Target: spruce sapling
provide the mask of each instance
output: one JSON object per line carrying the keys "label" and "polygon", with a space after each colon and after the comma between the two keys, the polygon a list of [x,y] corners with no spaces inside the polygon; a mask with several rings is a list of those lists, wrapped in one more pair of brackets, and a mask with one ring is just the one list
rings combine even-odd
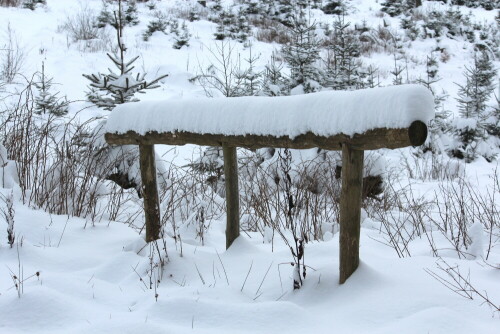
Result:
{"label": "spruce sapling", "polygon": [[125,11],[124,16],[124,20],[126,24],[134,26],[138,24],[139,22],[137,5],[135,0],[129,0],[128,3],[127,9]]}
{"label": "spruce sapling", "polygon": [[331,87],[335,90],[340,90],[357,89],[363,86],[362,74],[360,70],[361,65],[360,56],[360,44],[359,39],[354,30],[349,29],[350,23],[345,21],[345,16],[341,14],[333,24],[333,33],[328,46],[328,50],[329,56],[327,60],[326,78],[324,79],[325,85]]}
{"label": "spruce sapling", "polygon": [[96,26],[99,28],[103,28],[107,25],[112,23],[113,21],[113,15],[109,8],[107,1],[103,0],[102,5],[102,7],[100,13],[97,18],[97,21]]}
{"label": "spruce sapling", "polygon": [[259,56],[252,56],[252,49],[250,45],[249,52],[249,58],[244,59],[248,66],[245,70],[238,70],[237,77],[241,79],[242,96],[255,96],[260,91],[261,81],[262,72],[256,71],[255,64],[259,58]]}
{"label": "spruce sapling", "polygon": [[174,49],[180,49],[184,46],[189,46],[189,40],[191,36],[189,32],[185,21],[181,26],[181,30],[180,33],[177,29],[177,34],[174,35],[175,42],[173,46]]}
{"label": "spruce sapling", "polygon": [[270,60],[266,66],[263,76],[262,93],[267,96],[277,96],[290,95],[288,90],[289,84],[287,78],[282,74],[283,64],[282,62],[278,61],[277,56],[275,52],[273,52]]}
{"label": "spruce sapling", "polygon": [[145,80],[145,74],[138,73],[133,76],[132,71],[134,68],[133,63],[140,57],[137,56],[128,61],[125,60],[126,47],[123,40],[123,21],[121,5],[121,0],[118,3],[118,11],[114,13],[115,19],[116,33],[119,52],[118,55],[107,54],[110,59],[117,68],[120,73],[115,73],[110,69],[108,74],[104,74],[100,73],[87,75],[86,73],[82,75],[90,81],[90,91],[86,94],[89,101],[106,110],[112,110],[116,105],[139,100],[133,97],[135,93],[142,92],[147,89],[157,88],[160,80],[168,76],[168,75],[161,76],[149,82]]}
{"label": "spruce sapling", "polygon": [[35,99],[35,105],[34,112],[38,114],[52,114],[56,116],[60,116],[64,115],[68,113],[68,107],[69,103],[66,98],[58,98],[56,93],[51,92],[53,78],[47,77],[45,73],[45,66],[42,62],[42,71],[38,75],[38,81],[34,83],[35,88],[38,90],[39,94]]}
{"label": "spruce sapling", "polygon": [[452,152],[455,157],[464,158],[466,162],[472,162],[478,155],[476,151],[478,141],[485,139],[486,133],[486,126],[485,121],[488,117],[487,110],[487,103],[494,89],[493,80],[496,74],[492,61],[486,52],[475,53],[473,67],[466,67],[464,74],[466,81],[465,85],[457,84],[459,88],[457,99],[460,113],[464,120],[455,125],[455,132],[461,142],[461,146]]}
{"label": "spruce sapling", "polygon": [[156,32],[159,31],[165,33],[168,26],[169,26],[169,22],[167,18],[163,13],[158,11],[154,13],[155,18],[154,20],[149,22],[147,29],[143,34],[143,39],[144,41],[148,41],[151,36]]}
{"label": "spruce sapling", "polygon": [[300,15],[293,20],[293,25],[290,29],[291,35],[291,42],[282,47],[282,54],[284,59],[290,67],[290,78],[292,82],[292,86],[295,87],[302,85],[304,92],[308,93],[316,91],[320,89],[320,72],[316,64],[320,57],[319,52],[319,43],[315,31],[316,28],[314,24],[310,25],[306,23],[304,16],[301,14],[297,14]]}

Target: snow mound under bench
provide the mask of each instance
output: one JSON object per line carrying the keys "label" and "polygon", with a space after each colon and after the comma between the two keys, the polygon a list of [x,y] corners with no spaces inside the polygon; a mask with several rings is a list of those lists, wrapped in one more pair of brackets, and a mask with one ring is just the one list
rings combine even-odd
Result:
{"label": "snow mound under bench", "polygon": [[275,97],[204,98],[149,101],[123,104],[116,107],[108,118],[106,132],[120,134],[133,131],[141,135],[155,131],[159,133],[188,132],[204,134],[241,135],[265,135],[294,137],[310,132],[320,136],[330,136],[338,134],[352,135],[379,128],[407,128],[415,121],[427,122],[434,117],[434,100],[431,92],[422,85],[402,85],[350,91],[327,91],[303,95]]}

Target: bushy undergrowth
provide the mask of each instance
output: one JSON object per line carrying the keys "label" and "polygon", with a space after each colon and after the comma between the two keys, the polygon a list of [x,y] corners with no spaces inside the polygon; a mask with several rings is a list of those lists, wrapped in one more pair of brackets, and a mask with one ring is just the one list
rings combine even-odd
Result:
{"label": "bushy undergrowth", "polygon": [[[99,145],[100,138],[91,134],[98,120],[94,118],[84,122],[78,121],[78,115],[62,118],[54,114],[39,115],[36,111],[33,84],[31,80],[19,94],[10,98],[1,115],[1,132],[2,144],[6,147],[8,159],[15,165],[15,178],[21,193],[21,200],[27,205],[43,209],[53,214],[65,214],[88,218],[93,222],[103,219],[117,219],[121,209],[115,207],[116,201],[123,201],[124,192],[105,180],[106,172],[113,169],[117,162],[106,160],[90,147]],[[109,200],[111,205],[106,204]]]}

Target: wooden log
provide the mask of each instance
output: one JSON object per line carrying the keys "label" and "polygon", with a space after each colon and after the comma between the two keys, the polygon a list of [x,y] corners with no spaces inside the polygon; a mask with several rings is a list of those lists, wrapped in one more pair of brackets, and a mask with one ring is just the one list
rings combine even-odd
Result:
{"label": "wooden log", "polygon": [[395,129],[380,128],[366,131],[365,133],[348,136],[344,134],[339,134],[331,136],[320,136],[309,132],[293,138],[286,136],[277,137],[268,135],[239,135],[205,134],[186,132],[165,133],[151,132],[141,135],[132,131],[123,134],[109,133],[105,134],[106,141],[112,145],[131,145],[136,144],[151,145],[156,144],[177,145],[194,144],[206,146],[220,146],[224,143],[233,147],[242,147],[253,149],[268,147],[284,147],[296,149],[321,148],[327,150],[342,150],[342,145],[347,144],[354,149],[361,150],[371,150],[383,148],[393,149],[402,147],[423,145],[427,136],[427,126],[422,121],[414,121],[409,128]]}
{"label": "wooden log", "polygon": [[160,238],[160,230],[161,230],[159,205],[157,185],[154,145],[139,145],[140,159],[140,166],[142,182],[142,191],[144,202],[146,233],[146,242],[150,242]]}
{"label": "wooden log", "polygon": [[230,247],[234,240],[238,237],[240,232],[239,213],[239,199],[238,176],[238,168],[236,147],[229,146],[225,144],[223,146],[224,168],[225,177],[226,195],[227,221],[226,226],[226,250]]}
{"label": "wooden log", "polygon": [[361,217],[362,189],[363,164],[364,156],[364,151],[355,149],[345,144],[342,150],[342,184],[340,204],[340,239],[339,243],[340,276],[339,283],[343,284],[357,268],[359,264],[360,215]]}

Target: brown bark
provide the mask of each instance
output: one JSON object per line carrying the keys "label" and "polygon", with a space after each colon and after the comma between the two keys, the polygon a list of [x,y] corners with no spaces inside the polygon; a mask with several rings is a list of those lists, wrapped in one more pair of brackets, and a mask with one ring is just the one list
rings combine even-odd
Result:
{"label": "brown bark", "polygon": [[238,175],[237,155],[236,148],[227,145],[223,145],[224,168],[226,192],[227,221],[226,226],[226,249],[229,248],[234,241],[239,235],[240,230],[239,215],[239,198]]}
{"label": "brown bark", "polygon": [[146,242],[150,242],[160,238],[160,231],[161,229],[159,204],[157,186],[156,171],[154,147],[153,145],[139,145],[140,159],[140,164],[142,183],[142,192],[144,200],[145,221],[146,229]]}
{"label": "brown bark", "polygon": [[409,128],[395,129],[382,128],[369,130],[362,134],[356,134],[352,136],[341,134],[326,137],[317,135],[310,132],[292,138],[285,136],[278,137],[267,135],[241,135],[203,134],[187,132],[164,133],[152,132],[142,135],[130,131],[124,134],[106,133],[105,138],[108,143],[114,145],[143,144],[150,145],[157,144],[176,145],[195,144],[205,146],[220,146],[224,143],[231,146],[254,149],[266,147],[285,147],[295,149],[322,148],[328,150],[341,150],[344,143],[358,150],[371,150],[383,148],[389,148],[393,149],[410,146],[417,146],[423,144],[427,136],[427,127],[423,122],[414,121]]}
{"label": "brown bark", "polygon": [[344,144],[342,152],[342,184],[340,204],[340,247],[339,245],[340,275],[339,281],[342,285],[357,268],[359,264],[359,252],[360,224],[362,193],[362,185],[363,165],[364,151],[356,150]]}

